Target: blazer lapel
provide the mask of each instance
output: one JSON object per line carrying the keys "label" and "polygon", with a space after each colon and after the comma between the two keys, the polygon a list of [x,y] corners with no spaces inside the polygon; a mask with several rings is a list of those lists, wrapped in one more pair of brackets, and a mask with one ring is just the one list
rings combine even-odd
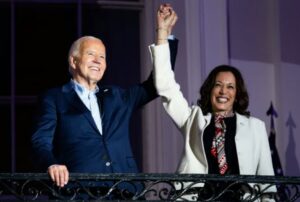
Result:
{"label": "blazer lapel", "polygon": [[79,97],[75,91],[71,86],[70,84],[65,84],[67,85],[63,86],[63,93],[65,96],[68,103],[77,111],[83,114],[84,116],[96,131],[100,134],[100,133],[95,123],[90,111],[89,110],[84,104]]}
{"label": "blazer lapel", "polygon": [[245,148],[249,145],[249,141],[252,141],[248,139],[249,135],[249,130],[250,130],[248,126],[248,118],[237,113],[236,114],[236,132],[235,141],[237,153],[238,160],[240,172],[240,174],[243,174],[244,172],[244,168],[240,165],[247,165],[248,158],[244,158],[249,154],[246,153],[245,155]]}
{"label": "blazer lapel", "polygon": [[208,114],[204,116],[205,123],[203,127],[204,128],[206,128],[210,123],[212,115],[213,114],[209,113]]}
{"label": "blazer lapel", "polygon": [[236,122],[236,143],[240,138],[241,140],[241,137],[247,133],[246,122],[247,124],[247,119],[246,117],[241,115],[237,113],[236,114],[237,117]]}
{"label": "blazer lapel", "polygon": [[108,120],[110,116],[111,110],[109,106],[107,104],[106,99],[110,94],[111,93],[109,88],[104,87],[100,87],[98,93],[96,93],[97,99],[98,104],[100,109],[100,114],[102,122],[102,127],[103,135],[107,135],[108,128],[109,124],[109,120]]}

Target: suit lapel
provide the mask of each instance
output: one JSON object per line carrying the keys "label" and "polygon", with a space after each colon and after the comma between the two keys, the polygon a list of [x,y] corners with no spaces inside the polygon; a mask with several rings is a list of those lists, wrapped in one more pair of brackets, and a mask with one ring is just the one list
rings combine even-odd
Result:
{"label": "suit lapel", "polygon": [[64,94],[67,101],[70,105],[73,108],[80,113],[82,113],[84,116],[96,131],[100,134],[100,133],[95,123],[90,111],[89,110],[84,104],[79,97],[75,91],[76,90],[73,90],[70,84],[66,84],[68,85],[63,86],[63,94]]}
{"label": "suit lapel", "polygon": [[247,134],[247,128],[245,127],[247,122],[247,118],[246,117],[241,115],[237,113],[236,114],[237,117],[236,122],[236,141],[240,139],[241,136],[245,135],[246,132]]}
{"label": "suit lapel", "polygon": [[109,123],[109,122],[108,118],[110,117],[109,114],[111,111],[108,105],[106,100],[107,96],[111,93],[109,88],[101,87],[100,86],[98,94],[96,92],[97,100],[98,104],[100,108],[100,114],[102,122],[102,127],[103,135],[107,135],[107,131]]}
{"label": "suit lapel", "polygon": [[249,154],[245,154],[245,150],[247,151],[246,147],[249,145],[249,132],[250,130],[248,126],[248,118],[237,113],[236,114],[236,131],[235,142],[237,153],[238,160],[240,172],[242,175],[244,172],[243,168],[244,169],[241,165],[243,165],[247,164],[248,160],[246,157],[244,156]]}

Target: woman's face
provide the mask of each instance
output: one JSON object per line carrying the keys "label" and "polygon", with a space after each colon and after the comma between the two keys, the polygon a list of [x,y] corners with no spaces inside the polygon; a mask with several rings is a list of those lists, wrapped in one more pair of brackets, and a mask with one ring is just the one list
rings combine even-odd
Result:
{"label": "woman's face", "polygon": [[233,105],[235,101],[236,97],[236,81],[234,76],[233,73],[229,72],[219,72],[216,77],[216,80],[211,92],[211,103],[213,112],[215,113],[226,112],[224,113],[229,112],[233,110]]}

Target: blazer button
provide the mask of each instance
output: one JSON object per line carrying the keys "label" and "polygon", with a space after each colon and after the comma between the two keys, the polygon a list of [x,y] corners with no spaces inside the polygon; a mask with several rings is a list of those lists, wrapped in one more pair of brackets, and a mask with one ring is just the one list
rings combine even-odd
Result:
{"label": "blazer button", "polygon": [[105,166],[106,165],[108,167],[112,164],[110,162],[106,162]]}

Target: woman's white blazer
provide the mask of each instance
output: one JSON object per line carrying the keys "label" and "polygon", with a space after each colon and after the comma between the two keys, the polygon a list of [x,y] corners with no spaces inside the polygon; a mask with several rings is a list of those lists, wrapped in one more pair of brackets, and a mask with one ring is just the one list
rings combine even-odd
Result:
{"label": "woman's white blazer", "polygon": [[[164,44],[157,46],[151,45],[150,50],[154,67],[154,80],[158,93],[162,98],[163,106],[176,125],[180,130],[184,136],[185,142],[183,155],[179,164],[178,171],[180,173],[191,173],[208,174],[208,165],[203,142],[203,133],[206,127],[210,124],[211,114],[204,115],[200,107],[198,106],[189,106],[180,89],[180,85],[175,82],[174,73],[171,69],[170,58],[170,54],[168,44]],[[238,160],[239,170],[241,175],[274,175],[269,144],[268,137],[264,122],[254,117],[247,117],[236,113],[236,132],[235,141]]]}

